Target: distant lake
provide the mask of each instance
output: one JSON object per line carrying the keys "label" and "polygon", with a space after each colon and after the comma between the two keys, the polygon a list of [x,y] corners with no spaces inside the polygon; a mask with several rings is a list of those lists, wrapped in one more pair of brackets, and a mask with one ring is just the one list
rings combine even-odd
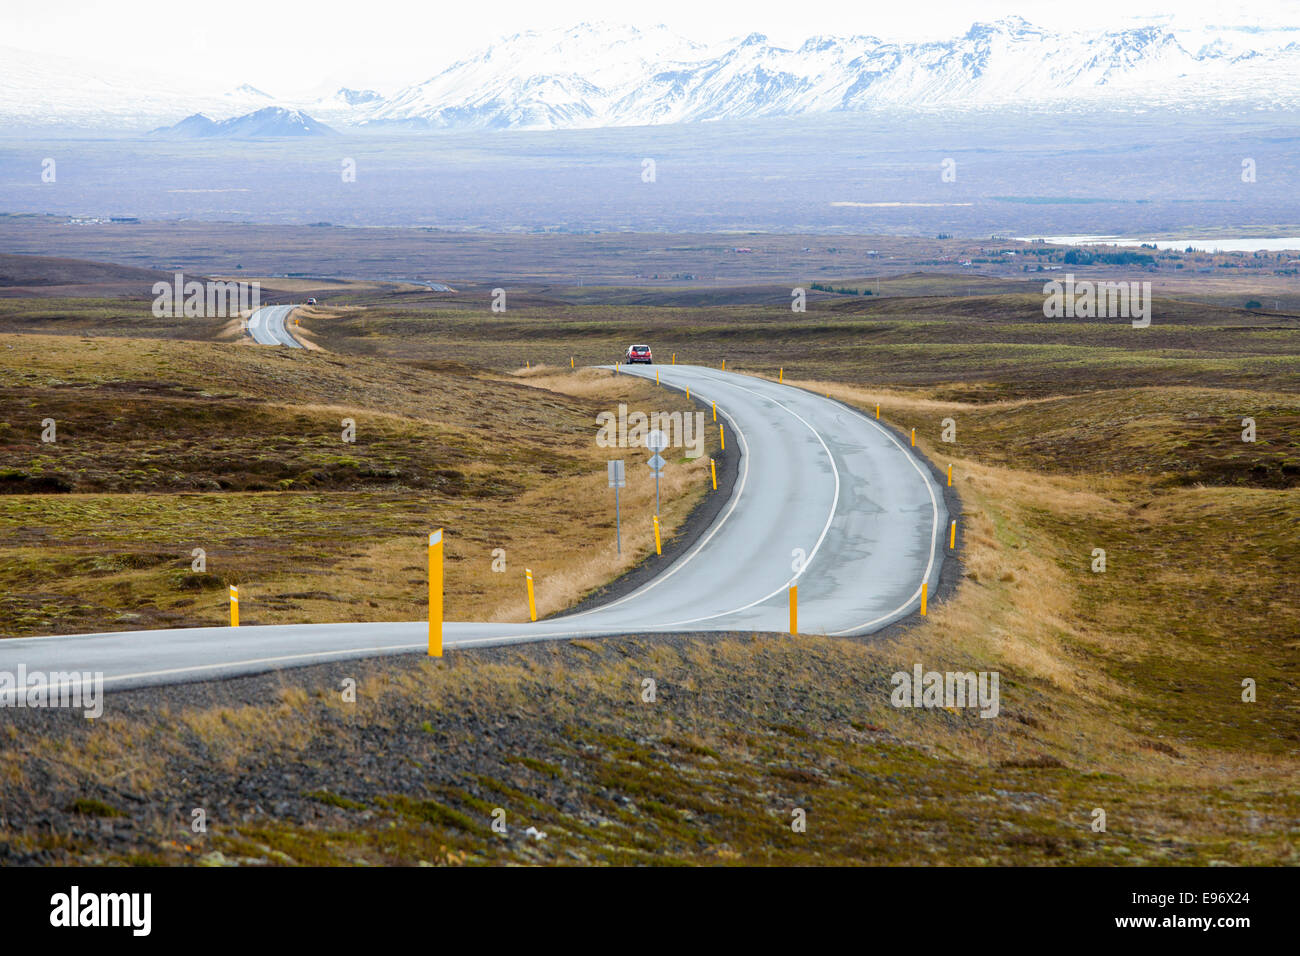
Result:
{"label": "distant lake", "polygon": [[[1161,250],[1183,250],[1190,246],[1198,251],[1221,252],[1243,252],[1300,250],[1300,237],[1215,239],[1193,238],[1163,240],[1084,235],[1078,236],[1036,237],[1053,244],[1080,245],[1153,246]],[[1020,241],[1034,241],[1023,237]]]}

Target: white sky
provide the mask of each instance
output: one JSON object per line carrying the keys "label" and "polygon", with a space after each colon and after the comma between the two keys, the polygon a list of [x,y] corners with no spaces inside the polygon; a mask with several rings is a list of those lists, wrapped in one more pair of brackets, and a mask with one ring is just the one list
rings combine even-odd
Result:
{"label": "white sky", "polygon": [[525,30],[569,27],[588,20],[627,23],[643,28],[661,23],[691,39],[709,43],[760,31],[778,43],[793,45],[813,34],[867,34],[898,40],[940,39],[963,34],[973,22],[1017,14],[1039,26],[1056,29],[1101,29],[1159,23],[1177,29],[1229,26],[1290,27],[1300,41],[1300,0],[1017,0],[919,0],[748,0],[710,5],[697,0],[633,0],[476,0],[458,3],[432,3],[424,0],[130,0],[6,0],[0,7],[0,45],[100,62],[131,64],[150,72],[181,70],[198,85],[223,90],[246,82],[277,96],[336,86],[371,87],[388,94],[406,83],[421,81],[497,39]]}

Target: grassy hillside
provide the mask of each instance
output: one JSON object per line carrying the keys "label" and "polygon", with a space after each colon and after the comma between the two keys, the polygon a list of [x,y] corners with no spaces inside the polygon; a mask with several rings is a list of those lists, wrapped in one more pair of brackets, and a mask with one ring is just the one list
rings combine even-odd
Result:
{"label": "grassy hillside", "polygon": [[940,396],[983,402],[1147,385],[1300,391],[1295,341],[1300,320],[1175,300],[1156,299],[1150,328],[1135,329],[1127,322],[1044,319],[1041,295],[997,295],[969,298],[908,298],[811,302],[808,313],[791,313],[788,300],[768,306],[651,307],[565,304],[525,295],[507,296],[508,312],[493,314],[487,292],[453,296],[427,295],[400,305],[389,296],[342,298],[303,316],[303,325],[313,340],[332,350],[381,356],[454,358],[465,363],[503,369],[541,362],[567,365],[571,356],[580,364],[613,362],[633,341],[651,343],[659,360],[717,365],[725,356],[729,368],[774,375],[784,366],[787,376],[935,391]]}
{"label": "grassy hillside", "polygon": [[[3,755],[10,795],[55,750],[62,760],[48,798],[15,797],[33,810],[84,796],[119,809],[147,794],[151,809],[125,843],[98,838],[85,815],[66,814],[70,836],[10,835],[16,853],[45,849],[57,858],[324,863],[667,862],[990,864],[1297,864],[1293,832],[1300,817],[1300,678],[1294,667],[1300,608],[1289,593],[1300,507],[1295,490],[1152,486],[1133,476],[1044,474],[959,459],[965,581],[955,596],[900,638],[885,641],[733,636],[659,640],[584,641],[453,656],[438,664],[418,659],[338,665],[223,686],[165,705],[160,693],[142,694],[129,714],[115,708],[92,727],[29,738]],[[992,720],[968,711],[894,709],[889,675],[919,662],[929,669],[999,671],[1002,711]],[[217,822],[205,836],[174,837],[180,808],[217,799]],[[246,797],[216,798],[235,778],[280,809],[258,813]],[[357,704],[345,703],[336,690],[345,675],[361,681]],[[502,838],[488,828],[495,808],[506,809],[511,831]],[[1110,565],[1103,575],[1089,569],[1093,547],[1106,546]],[[808,831],[797,835],[788,825],[795,807],[807,811]],[[1240,700],[1246,676],[1258,682],[1258,702]],[[646,676],[658,683],[655,703],[640,698]],[[1107,831],[1092,830],[1095,809],[1107,811]],[[145,760],[133,744],[144,739],[157,747]],[[548,834],[540,843],[522,833],[529,825]]]}
{"label": "grassy hillside", "polygon": [[[8,636],[137,627],[215,624],[227,621],[226,584],[239,584],[244,623],[419,619],[424,612],[424,538],[432,528],[447,526],[449,561],[447,613],[454,620],[524,617],[523,566],[535,569],[541,613],[559,610],[652,551],[653,482],[647,470],[629,468],[630,484],[623,502],[625,546],[622,558],[614,554],[613,501],[605,486],[605,460],[616,453],[595,447],[596,413],[621,401],[650,410],[686,409],[682,395],[622,376],[539,370],[526,376],[481,375],[456,365],[398,364],[307,351],[130,339],[0,335],[8,374],[0,392],[0,632]],[[664,528],[669,537],[706,490],[708,461],[680,459],[666,472]],[[507,572],[491,572],[495,548],[507,550]],[[56,442],[41,442],[44,420],[56,420]],[[206,572],[192,571],[194,548],[206,551]],[[343,441],[344,419],[355,422],[355,442]]]}

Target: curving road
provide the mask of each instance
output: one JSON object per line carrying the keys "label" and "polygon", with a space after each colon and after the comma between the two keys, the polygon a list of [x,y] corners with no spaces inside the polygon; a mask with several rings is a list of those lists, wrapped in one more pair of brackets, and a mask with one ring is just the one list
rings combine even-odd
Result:
{"label": "curving road", "polygon": [[281,345],[297,348],[304,348],[302,344],[293,337],[286,324],[290,314],[298,305],[265,306],[253,312],[248,321],[248,331],[256,343],[264,345]]}
{"label": "curving road", "polygon": [[[717,402],[727,441],[742,452],[732,499],[694,545],[657,576],[628,595],[597,608],[533,623],[446,623],[443,643],[449,649],[572,637],[675,631],[788,631],[788,586],[799,585],[799,632],[852,636],[877,630],[918,609],[923,580],[935,589],[945,548],[948,517],[941,490],[927,467],[897,438],[873,420],[837,402],[788,386],[702,366],[659,366],[664,385],[690,388],[694,398]],[[0,640],[0,670],[101,671],[109,689],[245,674],[332,660],[425,651],[427,622],[217,627]],[[645,449],[620,451],[631,469],[644,467]],[[794,550],[801,548],[807,559],[797,570]],[[652,378],[653,368],[623,371]]]}

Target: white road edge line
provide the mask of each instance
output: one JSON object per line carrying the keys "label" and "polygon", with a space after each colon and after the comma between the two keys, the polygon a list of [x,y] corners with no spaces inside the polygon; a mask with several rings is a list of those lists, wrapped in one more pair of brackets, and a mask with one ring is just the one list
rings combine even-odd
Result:
{"label": "white road edge line", "polygon": [[[414,650],[426,646],[422,643],[372,646],[220,663],[104,677],[104,683],[186,673],[219,670],[225,668],[372,652],[377,650],[390,651]],[[742,611],[778,594],[800,577],[807,568],[823,542],[833,520],[839,497],[839,472],[829,448],[815,428],[795,412],[776,400],[744,386],[730,383],[735,387],[771,401],[806,425],[819,440],[831,461],[836,478],[835,500],[829,518],[815,547],[804,563],[804,568],[784,585],[765,597],[741,608],[687,621],[644,626],[646,631],[663,630]],[[860,410],[848,405],[844,405],[887,437],[904,455],[925,483],[932,505],[931,546],[926,570],[921,583],[927,582],[933,570],[936,553],[939,516],[933,481],[923,471],[917,461],[899,442],[895,436]],[[665,573],[618,601],[570,616],[553,618],[545,623],[559,625],[582,616],[612,607],[654,586],[679,569],[716,533],[737,505],[744,483],[744,479],[722,521],[683,558]],[[568,633],[567,627],[562,629],[447,642],[449,647],[483,646],[528,638],[562,637]],[[828,636],[847,635],[884,621],[905,610],[919,598],[921,589],[919,584],[915,592],[898,608],[872,620],[840,631],[829,632]],[[105,632],[97,635],[51,635],[13,639],[17,641],[53,640],[118,636],[118,632]],[[747,444],[739,427],[727,412],[722,412],[741,438],[746,465],[744,476],[748,474]],[[820,397],[804,389],[798,389],[815,398]],[[604,629],[596,629],[595,634],[610,633]],[[416,622],[390,622],[397,624],[420,624]],[[298,626],[311,627],[321,625],[305,624]],[[214,626],[212,630],[226,630]]]}
{"label": "white road edge line", "polygon": [[427,647],[426,643],[395,645],[381,645],[330,651],[317,651],[300,654],[225,662],[119,675],[107,676],[102,679],[104,683],[196,672],[218,670],[226,668],[273,663],[319,657],[331,657],[350,654],[367,653],[379,650],[406,650]]}
{"label": "white road edge line", "polygon": [[719,409],[721,415],[732,424],[741,444],[743,468],[739,484],[732,496],[730,504],[722,517],[707,534],[665,572],[625,596],[607,604],[569,615],[562,615],[548,620],[557,622],[576,619],[593,613],[605,611],[649,591],[676,573],[697,555],[700,550],[717,534],[738,505],[747,482],[749,466],[748,445],[743,432],[726,410]]}
{"label": "white road edge line", "polygon": [[932,508],[932,524],[929,560],[920,584],[910,597],[896,609],[872,620],[840,631],[830,632],[829,636],[847,635],[886,621],[891,617],[907,610],[913,602],[920,601],[921,585],[928,581],[934,567],[938,537],[939,519],[938,506],[934,491],[934,480],[923,471],[914,455],[910,454],[890,431],[877,423],[864,412],[845,403],[841,403],[882,433],[900,450],[920,476],[930,496]]}
{"label": "white road edge line", "polygon": [[732,387],[751,393],[757,397],[771,402],[798,420],[810,430],[822,446],[831,465],[835,480],[834,496],[828,516],[821,533],[811,552],[807,556],[800,570],[782,585],[768,594],[741,607],[697,618],[670,623],[662,626],[671,627],[684,626],[743,611],[769,600],[787,589],[797,581],[812,562],[824,541],[835,517],[841,488],[840,473],[830,449],[818,431],[808,421],[776,399],[742,385],[732,383]]}
{"label": "white road edge line", "polygon": [[[920,476],[930,498],[932,507],[932,521],[929,556],[926,569],[915,591],[900,606],[872,620],[838,631],[828,632],[827,636],[839,636],[851,634],[876,625],[904,612],[915,602],[919,601],[922,585],[929,580],[935,563],[939,517],[933,482],[920,467],[916,458],[907,451],[890,431],[877,423],[859,409],[840,403],[878,430],[901,452]],[[801,421],[812,431],[826,451],[836,475],[836,494],[831,515],[816,546],[804,563],[804,571],[810,565],[830,526],[839,497],[839,473],[829,449],[817,430],[800,416],[773,397],[768,399]],[[669,624],[662,627],[682,626],[745,610],[773,597],[792,584],[803,574],[802,570],[780,588],[763,598],[744,607],[704,617]],[[768,398],[755,390],[732,384],[737,387],[763,398]],[[799,388],[798,390],[816,399],[822,398],[809,390]]]}

